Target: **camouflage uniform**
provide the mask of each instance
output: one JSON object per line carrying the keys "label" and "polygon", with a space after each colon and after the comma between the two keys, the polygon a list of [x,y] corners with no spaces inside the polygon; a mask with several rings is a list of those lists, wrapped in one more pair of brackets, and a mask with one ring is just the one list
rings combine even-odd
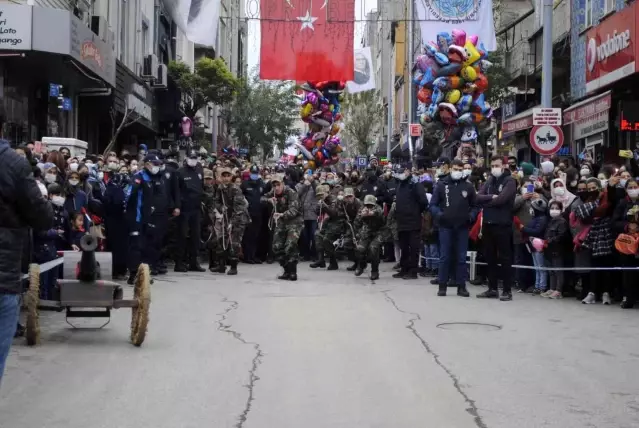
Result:
{"label": "camouflage uniform", "polygon": [[397,223],[395,214],[396,206],[396,202],[393,202],[390,209],[387,217],[386,224],[388,231],[388,235],[389,235],[387,239],[391,238],[393,242],[398,242],[398,236]]}
{"label": "camouflage uniform", "polygon": [[355,220],[359,212],[363,205],[361,201],[355,197],[353,188],[348,187],[344,189],[344,201],[343,205],[346,212],[346,221],[343,233],[343,248],[350,260],[355,263],[347,268],[348,271],[354,271],[357,267],[357,261],[355,257],[355,251],[358,231],[356,227]]}
{"label": "camouflage uniform", "polygon": [[[272,250],[274,256],[284,268],[284,274],[277,278],[294,280],[298,278],[296,272],[299,253],[298,247],[298,243],[303,224],[303,219],[299,200],[296,192],[289,187],[285,187],[281,195],[276,195],[273,189],[262,197],[263,203],[271,203],[275,200],[275,209],[271,220],[273,223],[273,231]],[[282,182],[283,178],[278,175],[272,179],[272,183]],[[279,215],[276,219],[276,214]]]}
{"label": "camouflage uniform", "polygon": [[[216,244],[217,250],[217,257],[220,262],[219,269],[216,271],[221,273],[225,271],[225,260],[228,260],[231,267],[229,274],[233,274],[236,269],[240,252],[244,230],[250,219],[248,212],[248,204],[240,188],[233,184],[219,184],[215,200],[215,212],[222,214],[222,221],[219,223],[221,227],[218,231]],[[217,215],[218,220],[221,216]],[[229,232],[229,225],[231,229]]]}
{"label": "camouflage uniform", "polygon": [[360,211],[356,219],[356,223],[358,227],[358,238],[356,252],[357,254],[358,266],[355,272],[355,276],[360,276],[365,268],[367,259],[371,261],[371,279],[379,279],[379,269],[380,251],[386,239],[386,227],[382,208],[377,204],[375,196],[367,195],[364,200],[364,206]]}
{"label": "camouflage uniform", "polygon": [[[203,204],[206,215],[203,219],[203,225],[207,226],[206,234],[201,235],[205,237],[211,236],[206,244],[206,248],[209,254],[209,269],[213,269],[215,260],[216,248],[216,241],[215,224],[216,220],[215,211],[215,202],[217,187],[215,184],[209,184],[205,183],[204,185]],[[204,177],[207,178],[207,171],[204,172]]]}
{"label": "camouflage uniform", "polygon": [[[324,215],[328,216],[321,222],[316,235],[316,247],[318,255],[318,261],[310,265],[311,268],[326,267],[325,258],[325,252],[330,258],[328,270],[334,270],[338,269],[337,261],[335,255],[335,249],[334,242],[340,239],[347,225],[346,220],[346,212],[344,207],[344,203],[324,189],[316,190],[316,194],[320,200],[319,206],[320,216]],[[322,195],[325,195],[322,200]]]}

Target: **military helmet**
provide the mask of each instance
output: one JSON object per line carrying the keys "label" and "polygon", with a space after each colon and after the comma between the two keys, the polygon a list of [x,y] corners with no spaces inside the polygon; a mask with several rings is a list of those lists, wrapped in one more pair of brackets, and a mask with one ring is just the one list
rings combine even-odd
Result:
{"label": "military helmet", "polygon": [[283,183],[284,178],[284,174],[278,173],[271,175],[271,182],[274,183]]}
{"label": "military helmet", "polygon": [[364,199],[364,205],[375,205],[377,204],[377,200],[375,196],[373,195],[366,195]]}
{"label": "military helmet", "polygon": [[318,185],[315,190],[317,200],[318,199],[324,199],[330,192],[330,187],[327,185]]}

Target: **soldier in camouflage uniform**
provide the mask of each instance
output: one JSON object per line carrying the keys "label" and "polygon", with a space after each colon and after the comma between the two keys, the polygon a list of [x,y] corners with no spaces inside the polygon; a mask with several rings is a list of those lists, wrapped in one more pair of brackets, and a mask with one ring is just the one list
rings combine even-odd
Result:
{"label": "soldier in camouflage uniform", "polygon": [[202,223],[206,228],[206,234],[203,233],[201,236],[206,237],[211,236],[206,244],[206,248],[209,256],[209,270],[212,272],[216,270],[215,264],[216,260],[216,237],[214,225],[216,220],[215,215],[215,202],[217,187],[215,183],[213,171],[209,169],[204,169],[203,174],[204,189],[203,198],[203,204],[206,217],[203,217]]}
{"label": "soldier in camouflage uniform", "polygon": [[[392,240],[394,248],[398,248],[398,235],[397,222],[395,213],[396,209],[396,204],[395,200],[394,200],[389,211],[386,221],[387,231],[387,235],[386,240]],[[397,252],[396,253],[397,263],[393,267],[394,270],[400,269],[400,265]]]}
{"label": "soldier in camouflage uniform", "polygon": [[353,261],[353,265],[347,267],[347,271],[355,271],[358,265],[355,253],[357,237],[358,232],[355,226],[355,220],[362,206],[361,201],[355,197],[354,189],[351,187],[346,187],[343,191],[343,204],[346,214],[346,221],[343,233],[343,248],[351,261]]}
{"label": "soldier in camouflage uniform", "polygon": [[371,262],[371,271],[370,280],[377,280],[379,277],[379,268],[380,252],[386,238],[385,227],[385,222],[382,209],[377,203],[376,197],[372,195],[366,195],[364,199],[364,206],[360,211],[357,217],[356,221],[359,231],[356,251],[358,264],[355,275],[360,277],[366,267],[367,259]]}
{"label": "soldier in camouflage uniform", "polygon": [[272,189],[262,197],[262,202],[273,204],[274,210],[269,225],[272,221],[273,233],[273,241],[272,248],[274,256],[279,262],[284,269],[283,275],[278,276],[278,279],[296,281],[297,279],[297,266],[299,254],[298,247],[298,243],[301,231],[303,227],[303,219],[299,200],[296,192],[284,184],[283,174],[274,174],[271,179]]}
{"label": "soldier in camouflage uniform", "polygon": [[310,265],[311,268],[326,267],[325,258],[325,254],[329,256],[329,264],[327,270],[337,270],[338,267],[334,242],[339,240],[347,226],[346,219],[346,212],[344,206],[343,200],[339,200],[338,195],[331,194],[329,186],[321,185],[316,188],[316,195],[319,202],[318,206],[320,218],[320,222],[316,236],[316,247],[318,256],[318,260]]}
{"label": "soldier in camouflage uniform", "polygon": [[219,264],[216,273],[225,273],[226,269],[226,261],[229,261],[230,268],[227,275],[236,275],[239,257],[244,230],[250,219],[248,212],[248,204],[240,188],[231,183],[232,174],[230,168],[222,168],[220,171],[221,182],[218,187],[215,199],[215,206],[216,218],[221,221],[221,228],[217,237],[216,248],[217,246],[217,256]]}

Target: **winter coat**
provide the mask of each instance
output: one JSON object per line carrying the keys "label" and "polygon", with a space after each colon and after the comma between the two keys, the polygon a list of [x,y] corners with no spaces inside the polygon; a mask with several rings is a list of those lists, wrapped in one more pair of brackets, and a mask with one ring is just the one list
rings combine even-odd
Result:
{"label": "winter coat", "polygon": [[[524,199],[522,195],[520,194],[515,197],[513,209],[514,216],[518,218],[521,223],[525,225],[529,223],[534,216],[534,211],[532,207],[531,203],[534,199]],[[513,240],[513,244],[518,245],[526,242],[522,235],[521,231],[514,227]],[[540,197],[545,199],[540,193]]]}
{"label": "winter coat", "polygon": [[37,231],[50,229],[53,223],[53,210],[50,203],[43,196],[33,176],[31,167],[27,161],[12,150],[6,140],[0,140],[0,293],[8,293],[15,294],[21,292],[20,279],[25,243],[29,242],[30,228]]}
{"label": "winter coat", "polygon": [[421,183],[413,183],[409,180],[404,180],[399,182],[396,191],[396,199],[395,216],[397,224],[397,228],[398,232],[411,231],[421,231],[422,213],[428,209],[428,202],[425,191]]}
{"label": "winter coat", "polygon": [[[511,175],[510,170],[505,170],[499,178],[491,176],[479,192],[480,197],[478,201],[483,202],[483,225],[498,225],[511,226],[513,221],[512,211],[516,194],[516,181]],[[498,196],[492,199],[493,194]]]}
{"label": "winter coat", "polygon": [[521,229],[521,233],[529,237],[544,238],[547,225],[548,225],[548,218],[545,214],[536,212],[534,217]]}
{"label": "winter coat", "polygon": [[429,205],[430,211],[434,217],[438,219],[440,227],[449,228],[469,227],[471,220],[470,213],[476,202],[476,193],[471,183],[466,180],[453,180],[449,175],[446,178],[439,180],[435,188]]}
{"label": "winter coat", "polygon": [[318,202],[316,198],[315,189],[317,185],[315,181],[314,181],[307,185],[303,183],[297,183],[296,189],[301,206],[303,219],[306,221],[317,221]]}
{"label": "winter coat", "polygon": [[613,236],[616,238],[619,234],[627,232],[628,219],[627,214],[630,209],[634,206],[639,205],[639,199],[633,201],[627,197],[618,202],[612,217],[612,224]]}
{"label": "winter coat", "polygon": [[554,257],[563,255],[569,247],[567,246],[568,228],[568,223],[562,215],[550,219],[546,228],[544,236],[547,245],[544,253],[549,257]]}

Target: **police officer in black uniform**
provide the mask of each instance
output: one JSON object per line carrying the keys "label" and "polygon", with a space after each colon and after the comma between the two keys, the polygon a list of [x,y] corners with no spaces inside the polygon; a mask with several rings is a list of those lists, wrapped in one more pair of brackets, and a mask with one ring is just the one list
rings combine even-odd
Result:
{"label": "police officer in black uniform", "polygon": [[260,176],[260,169],[256,164],[250,167],[250,173],[249,180],[243,181],[241,185],[242,192],[248,203],[248,210],[251,218],[251,222],[244,231],[243,246],[244,262],[251,264],[259,264],[262,262],[256,258],[257,242],[262,226],[262,210],[261,197],[264,193],[265,188],[265,184]]}
{"label": "police officer in black uniform", "polygon": [[160,255],[160,250],[164,233],[161,229],[162,225],[166,223],[166,218],[168,214],[168,197],[165,183],[160,172],[162,162],[157,154],[147,154],[144,159],[144,169],[138,172],[133,176],[131,184],[127,187],[125,197],[126,217],[129,230],[129,273],[128,283],[132,285],[140,263],[147,263],[152,269],[152,274],[157,274],[156,269]]}
{"label": "police officer in black uniform", "polygon": [[[198,154],[195,150],[188,153],[185,166],[178,169],[178,175],[180,198],[180,203],[177,207],[180,211],[178,233],[178,251],[175,269],[176,272],[185,272],[190,271],[205,272],[204,268],[200,266],[198,259],[198,253],[200,244],[201,222],[201,205],[203,198],[203,170],[198,161]],[[188,254],[189,267],[184,264]]]}

